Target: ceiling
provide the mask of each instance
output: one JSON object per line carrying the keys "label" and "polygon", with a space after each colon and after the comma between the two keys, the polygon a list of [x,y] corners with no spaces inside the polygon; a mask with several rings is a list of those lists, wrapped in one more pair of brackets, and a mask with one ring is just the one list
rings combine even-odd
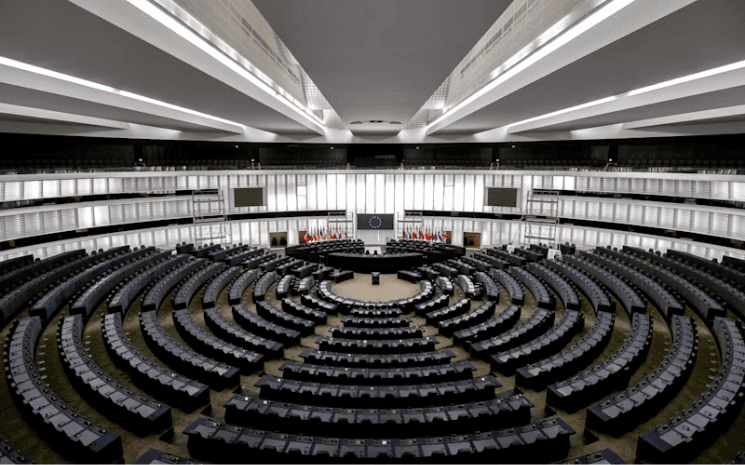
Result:
{"label": "ceiling", "polygon": [[[241,76],[227,67],[196,62],[199,48],[154,22],[146,22],[129,2],[92,0],[0,0],[0,57],[40,67],[181,107],[173,112],[74,93],[68,82],[52,86],[26,85],[22,79],[11,82],[0,68],[0,103],[33,109],[15,115],[12,110],[0,110],[0,132],[24,132],[134,138],[175,138],[201,140],[331,143],[419,143],[492,142],[586,138],[624,138],[745,132],[745,86],[736,82],[722,86],[704,78],[698,87],[634,102],[626,93],[650,85],[745,60],[745,2],[741,0],[697,0],[665,0],[682,8],[569,62],[533,82],[518,83],[486,106],[466,106],[462,116],[432,131],[402,130],[505,10],[513,0],[252,0],[345,124],[348,130],[314,130],[273,94],[240,86]],[[541,116],[611,96],[619,96],[617,102],[588,111],[569,112],[558,120]],[[237,133],[187,117],[191,110],[247,127]],[[536,117],[540,122],[512,132],[508,126]],[[663,118],[644,127],[633,122]],[[119,124],[97,124],[98,119]]]}
{"label": "ceiling", "polygon": [[[660,82],[735,62],[745,60],[745,29],[743,22],[745,15],[745,0],[700,0],[547,76],[472,114],[441,130],[439,134],[473,134],[603,98],[627,92]],[[659,108],[661,114],[669,114],[677,109],[665,105]],[[608,123],[604,121],[594,124],[589,125],[575,124],[572,128],[601,126]],[[657,113],[657,108],[651,106],[646,109],[650,118]]]}
{"label": "ceiling", "polygon": [[[303,126],[210,76],[66,0],[0,0],[0,56],[81,78],[195,110],[275,133],[313,134]],[[67,108],[89,115],[86,103],[79,101],[68,103]],[[46,107],[42,101],[33,104]]]}
{"label": "ceiling", "polygon": [[[325,0],[302,1],[292,0],[253,0],[255,4],[346,124],[372,120],[395,121],[406,124],[496,21],[513,0],[377,0],[371,1]],[[348,126],[353,133],[398,133],[403,126],[383,123]]]}

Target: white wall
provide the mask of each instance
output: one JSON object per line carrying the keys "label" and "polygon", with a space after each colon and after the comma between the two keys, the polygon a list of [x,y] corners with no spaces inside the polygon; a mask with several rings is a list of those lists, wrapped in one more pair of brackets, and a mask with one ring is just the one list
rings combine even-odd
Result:
{"label": "white wall", "polygon": [[[218,188],[226,194],[226,206],[230,214],[294,211],[312,212],[306,217],[289,219],[238,221],[231,223],[232,241],[268,246],[268,232],[288,231],[288,245],[297,245],[298,231],[329,227],[326,216],[312,215],[313,210],[344,210],[351,219],[358,213],[396,213],[396,229],[390,236],[399,237],[401,232],[400,215],[406,210],[426,210],[520,214],[529,190],[534,188],[555,189],[583,192],[617,192],[745,202],[745,180],[740,176],[657,173],[402,170],[320,171],[254,171],[75,173],[0,176],[0,202],[102,194],[170,192],[177,190]],[[191,197],[166,197],[86,202],[51,206],[17,208],[0,211],[0,241],[95,227],[189,217]],[[713,208],[704,206],[605,198],[568,197],[561,198],[560,217],[667,228],[736,239],[745,238],[745,216],[741,208]],[[0,253],[0,258],[29,253],[42,257],[66,247],[105,248],[122,243],[170,246],[183,241],[192,241],[192,226],[174,226],[156,231],[150,230],[74,240]],[[711,258],[726,254],[742,257],[741,251],[662,238],[643,239],[638,234],[561,225],[556,240],[579,245],[637,244],[659,244],[663,249],[675,243]],[[462,245],[463,232],[481,232],[484,247],[520,241],[524,233],[519,223],[499,220],[474,220],[446,217],[425,217],[423,228],[452,231],[454,244]],[[522,204],[518,209],[484,206],[484,189],[491,186],[520,188]],[[230,194],[233,187],[261,186],[267,188],[267,205],[262,207],[231,208]],[[385,243],[389,236],[379,239],[362,237],[367,243]]]}

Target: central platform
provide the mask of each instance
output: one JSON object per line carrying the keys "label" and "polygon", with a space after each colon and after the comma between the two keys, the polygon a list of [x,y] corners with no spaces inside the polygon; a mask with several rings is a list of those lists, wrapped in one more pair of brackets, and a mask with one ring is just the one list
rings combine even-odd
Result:
{"label": "central platform", "polygon": [[386,274],[394,273],[400,270],[407,270],[413,267],[418,267],[424,265],[424,255],[420,253],[385,254],[381,255],[365,255],[352,253],[334,252],[328,254],[328,266],[334,268],[349,270],[360,273],[365,273],[378,272]]}

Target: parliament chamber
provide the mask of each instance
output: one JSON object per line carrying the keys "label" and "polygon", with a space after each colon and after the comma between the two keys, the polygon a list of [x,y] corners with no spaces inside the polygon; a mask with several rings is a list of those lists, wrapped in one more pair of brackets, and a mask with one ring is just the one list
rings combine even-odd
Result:
{"label": "parliament chamber", "polygon": [[745,84],[745,4],[739,0],[231,0],[204,2],[187,0],[0,0],[0,300],[0,463],[745,463]]}

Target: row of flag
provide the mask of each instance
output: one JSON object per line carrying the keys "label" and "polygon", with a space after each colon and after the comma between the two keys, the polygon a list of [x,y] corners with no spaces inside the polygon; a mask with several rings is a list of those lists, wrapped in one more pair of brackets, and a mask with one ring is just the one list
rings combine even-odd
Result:
{"label": "row of flag", "polygon": [[318,228],[305,233],[304,239],[305,243],[315,242],[322,241],[333,240],[348,239],[348,230],[345,229],[343,230],[336,228],[329,229],[327,232],[325,228]]}
{"label": "row of flag", "polygon": [[402,234],[402,239],[417,239],[429,241],[433,241],[446,242],[449,234],[445,231],[435,231],[428,229],[423,230],[420,228],[409,227],[405,227]]}

